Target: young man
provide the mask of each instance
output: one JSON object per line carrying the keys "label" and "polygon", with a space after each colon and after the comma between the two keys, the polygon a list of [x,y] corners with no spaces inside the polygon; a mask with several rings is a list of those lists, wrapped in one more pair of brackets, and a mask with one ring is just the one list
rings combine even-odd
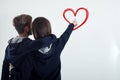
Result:
{"label": "young man", "polygon": [[[22,56],[26,50],[27,48],[27,46],[32,40],[27,37],[30,35],[31,35],[31,27],[32,17],[30,15],[24,14],[22,14],[17,16],[13,19],[13,24],[19,35],[18,36],[11,39],[10,39],[8,43],[9,43],[6,49],[5,53],[5,57],[3,62],[2,73],[1,80],[12,80],[10,79],[14,80],[15,79],[20,80],[18,79],[22,80],[19,78],[19,74],[22,74],[22,75],[26,74],[27,72],[20,72],[25,70],[21,70],[26,68],[24,68],[25,67],[27,68],[30,65],[30,63],[31,62],[27,62],[31,60],[25,60],[25,57],[22,58]],[[26,64],[26,65],[25,66],[21,66],[19,65],[23,63],[22,62],[24,59],[24,64]],[[28,64],[29,63],[29,64],[28,66],[27,64]],[[29,59],[28,57],[27,59]],[[25,73],[23,74],[21,73]]]}

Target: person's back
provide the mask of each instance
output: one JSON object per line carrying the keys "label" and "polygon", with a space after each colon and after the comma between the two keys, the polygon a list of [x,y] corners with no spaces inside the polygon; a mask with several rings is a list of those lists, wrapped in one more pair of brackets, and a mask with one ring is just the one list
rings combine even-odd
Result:
{"label": "person's back", "polygon": [[[13,24],[19,35],[19,36],[13,38],[9,40],[9,43],[6,49],[5,56],[2,69],[2,73],[1,80],[7,80],[11,79],[9,80],[14,79],[12,80],[16,79],[15,80],[17,79],[18,80],[22,78],[21,76],[24,75],[24,74],[28,72],[25,72],[25,68],[27,68],[31,63],[29,57],[30,56],[26,56],[27,57],[29,58],[22,57],[22,56],[28,47],[27,45],[32,41],[31,39],[27,38],[30,34],[31,36],[31,29],[30,29],[32,18],[30,15],[22,14],[23,15],[16,16],[13,20]],[[23,59],[24,60],[24,64],[26,65],[20,65],[23,64]],[[19,74],[21,75],[18,79]],[[28,79],[21,79],[23,80],[27,80]],[[29,75],[28,73],[27,75]]]}
{"label": "person's back", "polygon": [[37,47],[35,51],[31,52],[34,53],[32,57],[35,59],[33,59],[34,61],[34,68],[32,74],[33,72],[32,79],[33,80],[61,80],[61,66],[60,55],[64,47],[70,36],[70,35],[72,32],[74,25],[76,25],[76,21],[73,22],[74,24],[71,23],[66,30],[60,37],[61,38],[56,38],[56,36],[52,34],[51,33],[51,28],[50,23],[46,18],[42,17],[40,17],[36,18],[33,22],[32,27],[33,34],[36,40],[35,42],[37,45],[37,43],[41,44],[41,45]]}

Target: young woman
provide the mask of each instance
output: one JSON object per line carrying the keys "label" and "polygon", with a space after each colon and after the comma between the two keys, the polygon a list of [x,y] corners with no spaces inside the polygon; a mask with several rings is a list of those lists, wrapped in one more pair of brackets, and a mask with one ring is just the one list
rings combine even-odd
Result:
{"label": "young woman", "polygon": [[[32,76],[31,80],[61,80],[61,63],[60,56],[62,51],[70,36],[73,30],[74,26],[78,25],[77,24],[76,20],[72,21],[74,22],[70,24],[69,25],[65,32],[58,38],[57,39],[55,35],[51,33],[51,25],[48,19],[47,19],[43,17],[38,17],[33,21],[32,26],[32,30],[35,40],[36,41],[33,41],[35,47],[33,47],[34,49],[34,51],[32,51],[33,55],[32,55],[34,63],[34,68],[32,72],[33,75]],[[38,45],[40,46],[35,46]]]}

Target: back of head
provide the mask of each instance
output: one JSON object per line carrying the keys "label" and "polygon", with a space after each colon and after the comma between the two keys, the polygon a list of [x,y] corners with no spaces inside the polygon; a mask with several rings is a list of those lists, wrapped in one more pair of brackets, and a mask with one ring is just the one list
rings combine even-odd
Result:
{"label": "back of head", "polygon": [[51,25],[48,19],[47,19],[43,17],[38,17],[33,21],[32,26],[32,30],[34,38],[37,39],[48,36],[51,34]]}
{"label": "back of head", "polygon": [[[32,20],[32,17],[30,15],[24,14],[23,14],[16,16],[13,20],[13,24],[18,33],[18,34],[22,34],[24,32],[24,28],[27,27],[30,29]],[[31,29],[28,33],[29,36],[31,33]]]}

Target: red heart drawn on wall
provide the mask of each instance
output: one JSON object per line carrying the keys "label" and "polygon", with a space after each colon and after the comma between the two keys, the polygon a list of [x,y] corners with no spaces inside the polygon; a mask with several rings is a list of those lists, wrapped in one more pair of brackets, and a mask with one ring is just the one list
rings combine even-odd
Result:
{"label": "red heart drawn on wall", "polygon": [[78,8],[76,11],[76,13],[72,8],[68,8],[64,10],[63,15],[64,19],[70,24],[71,22],[67,19],[65,15],[67,11],[68,12],[69,11],[73,13],[74,17],[76,17],[76,16],[78,12],[78,11],[83,10],[84,10],[86,14],[85,18],[82,23],[78,23],[79,25],[73,28],[75,29],[72,30],[75,30],[82,26],[84,23],[85,25],[86,20],[87,21],[89,14],[88,10],[86,8],[80,7],[82,8]]}

